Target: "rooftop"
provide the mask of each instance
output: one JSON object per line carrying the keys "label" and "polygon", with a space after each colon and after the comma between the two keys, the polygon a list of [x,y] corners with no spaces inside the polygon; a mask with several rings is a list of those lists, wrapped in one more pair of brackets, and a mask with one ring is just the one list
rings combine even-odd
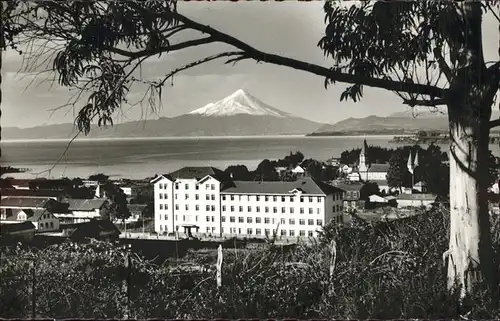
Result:
{"label": "rooftop", "polygon": [[316,195],[329,195],[335,192],[343,192],[341,189],[324,183],[318,182],[310,178],[304,178],[293,182],[273,181],[234,181],[234,185],[226,189],[221,193],[230,194],[290,194],[294,189],[302,191],[303,194]]}
{"label": "rooftop", "polygon": [[436,198],[437,196],[433,194],[399,194],[397,197],[398,200],[425,200],[432,201],[436,200]]}
{"label": "rooftop", "polygon": [[31,197],[8,197],[0,199],[0,207],[15,208],[44,208],[48,202],[53,201],[51,198],[45,197],[29,198]]}
{"label": "rooftop", "polygon": [[222,171],[216,168],[206,166],[208,167],[184,167],[178,170],[164,176],[170,177],[174,180],[178,178],[189,179],[195,179],[199,180],[209,175],[221,181],[228,180],[229,176]]}
{"label": "rooftop", "polygon": [[93,211],[102,207],[106,201],[106,199],[67,199],[67,201],[66,201],[69,205],[69,210],[72,211]]}
{"label": "rooftop", "polygon": [[389,164],[371,164],[368,170],[368,172],[386,172],[389,170],[390,166]]}
{"label": "rooftop", "polygon": [[28,221],[28,222],[1,224],[0,225],[0,234],[5,234],[22,231],[25,230],[35,230],[35,225],[34,227],[33,223]]}

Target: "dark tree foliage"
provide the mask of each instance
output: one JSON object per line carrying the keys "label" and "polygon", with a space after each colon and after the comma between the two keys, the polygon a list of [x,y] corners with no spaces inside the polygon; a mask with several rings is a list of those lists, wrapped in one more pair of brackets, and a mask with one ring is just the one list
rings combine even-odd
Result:
{"label": "dark tree foliage", "polygon": [[225,169],[225,173],[229,174],[227,175],[232,175],[233,180],[250,181],[254,180],[253,179],[253,175],[252,174],[245,165],[231,165]]}
{"label": "dark tree foliage", "polygon": [[305,170],[308,176],[309,176],[314,179],[322,181],[324,178],[323,163],[319,161],[312,159],[307,159],[303,161],[301,165]]}
{"label": "dark tree foliage", "polygon": [[367,182],[361,187],[360,192],[360,200],[368,201],[370,195],[380,195],[380,191],[379,186],[376,182]]}
{"label": "dark tree foliage", "polygon": [[275,169],[276,167],[276,162],[270,161],[269,159],[265,159],[259,164],[254,172],[254,180],[271,181],[277,181],[278,179],[278,175]]}
{"label": "dark tree foliage", "polygon": [[103,212],[103,216],[113,221],[118,220],[124,220],[130,217],[131,213],[127,205],[128,204],[126,195],[121,188],[109,181],[103,185],[102,188],[110,202],[106,207]]}
{"label": "dark tree foliage", "polygon": [[[378,146],[368,146],[366,158],[368,163],[387,163],[392,155],[392,149]],[[354,164],[359,162],[359,156],[361,152],[361,148],[357,148],[355,149],[347,150],[342,152],[340,158],[340,162],[343,164]]]}
{"label": "dark tree foliage", "polygon": [[108,182],[109,178],[110,177],[102,173],[98,173],[100,174],[96,174],[90,175],[88,179],[94,181],[96,181],[100,183],[104,183]]}

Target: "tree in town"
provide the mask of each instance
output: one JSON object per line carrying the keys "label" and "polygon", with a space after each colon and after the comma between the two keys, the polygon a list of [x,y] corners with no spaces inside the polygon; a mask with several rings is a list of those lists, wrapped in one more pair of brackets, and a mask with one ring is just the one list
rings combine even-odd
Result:
{"label": "tree in town", "polygon": [[[324,4],[326,28],[324,37],[317,44],[332,61],[329,68],[275,54],[265,52],[214,28],[194,21],[178,11],[175,0],[139,2],[133,1],[99,2],[95,1],[43,1],[30,3],[20,2],[20,6],[37,6],[43,9],[36,12],[33,19],[25,19],[23,29],[30,39],[55,37],[65,43],[57,51],[53,64],[61,85],[78,88],[90,92],[79,112],[76,123],[82,132],[87,133],[94,118],[101,126],[112,125],[112,116],[125,101],[130,87],[134,82],[142,81],[131,75],[144,61],[171,52],[217,42],[231,46],[234,50],[216,54],[177,68],[161,79],[149,82],[149,93],[156,93],[151,98],[161,97],[161,89],[176,73],[207,62],[223,58],[229,63],[249,59],[296,69],[317,75],[325,79],[324,85],[343,83],[348,86],[339,99],[360,101],[365,86],[383,89],[398,94],[407,106],[446,106],[448,111],[450,141],[450,228],[449,249],[444,255],[448,268],[448,285],[451,291],[457,284],[462,298],[471,293],[475,284],[483,284],[495,293],[498,289],[498,280],[493,255],[486,193],[488,180],[488,147],[490,128],[500,125],[500,120],[489,121],[500,80],[500,61],[486,62],[483,55],[482,26],[485,13],[497,15],[498,1],[366,1],[351,3],[328,1]],[[177,43],[172,37],[184,31],[203,36]]]}
{"label": "tree in town", "polygon": [[98,173],[98,174],[89,175],[88,180],[95,181],[96,181],[101,184],[107,183],[109,180],[109,176],[102,173]]}
{"label": "tree in town", "polygon": [[254,172],[254,180],[259,181],[277,181],[278,179],[278,175],[275,169],[276,168],[276,164],[268,159],[266,159],[259,163],[259,164]]}
{"label": "tree in town", "polygon": [[113,221],[119,220],[123,221],[131,216],[130,211],[128,207],[127,196],[120,187],[116,185],[112,182],[109,181],[103,185],[102,188],[110,202],[106,206],[103,211],[103,216]]}
{"label": "tree in town", "polygon": [[360,192],[360,200],[368,201],[370,195],[380,195],[380,191],[379,186],[376,182],[367,182],[361,187]]}
{"label": "tree in town", "polygon": [[229,175],[231,175],[234,180],[249,181],[251,181],[253,178],[252,174],[245,165],[230,165],[230,166],[224,170]]}
{"label": "tree in town", "polygon": [[389,161],[389,169],[386,176],[387,182],[389,187],[398,189],[401,193],[403,187],[407,187],[409,179],[409,174],[406,166],[407,158],[405,158],[402,149],[395,149]]}
{"label": "tree in town", "polygon": [[307,175],[314,179],[321,181],[323,180],[323,163],[317,160],[311,159],[307,159],[303,161],[301,165],[304,169],[306,171]]}

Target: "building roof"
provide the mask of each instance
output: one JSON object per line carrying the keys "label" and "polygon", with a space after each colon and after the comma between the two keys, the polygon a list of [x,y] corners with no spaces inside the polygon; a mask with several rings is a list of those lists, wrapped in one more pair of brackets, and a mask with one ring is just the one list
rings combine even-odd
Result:
{"label": "building roof", "polygon": [[387,186],[388,184],[387,180],[383,180],[377,179],[379,180],[375,179],[371,179],[370,181],[369,179],[369,182],[376,183],[380,186]]}
{"label": "building roof", "polygon": [[276,181],[234,181],[234,185],[226,189],[221,193],[230,194],[280,194],[278,195],[290,194],[294,189],[302,191],[303,194],[316,195],[328,195],[337,192],[343,192],[342,190],[334,186],[316,181],[310,178],[305,178],[290,182]]}
{"label": "building roof", "polygon": [[19,197],[47,197],[56,198],[64,194],[60,191],[52,190],[37,190],[15,189],[2,189],[1,194],[2,197],[10,196]]}
{"label": "building roof", "polygon": [[98,238],[101,231],[102,232],[110,232],[116,235],[120,235],[121,233],[119,229],[109,220],[100,220],[94,219],[88,222],[73,224],[68,225],[63,228],[63,233],[67,236],[80,239],[85,238]]}
{"label": "building roof", "polygon": [[145,204],[127,204],[128,209],[132,212],[135,211],[141,211],[141,212],[148,206]]}
{"label": "building roof", "polygon": [[397,197],[398,200],[430,200],[434,201],[435,200],[437,196],[433,194],[422,194],[418,193],[420,194],[399,194]]}
{"label": "building roof", "polygon": [[388,200],[387,199],[376,194],[374,194],[369,196],[370,201],[381,202],[386,203],[384,202],[388,202]]}
{"label": "building roof", "polygon": [[51,198],[45,197],[41,198],[41,197],[34,198],[26,197],[8,197],[0,199],[0,207],[21,208],[44,208],[48,202],[53,201]]}
{"label": "building roof", "polygon": [[35,210],[29,209],[16,209],[14,210],[13,210],[11,215],[7,216],[5,220],[8,221],[16,221],[17,217],[20,212],[24,212],[27,216],[27,221],[35,222],[39,220],[44,214],[52,214],[51,212],[45,209],[33,209]]}
{"label": "building roof", "polygon": [[17,232],[25,230],[35,230],[35,227],[32,222],[27,221],[25,222],[16,223],[0,224],[0,234],[7,234],[15,232]]}
{"label": "building roof", "polygon": [[93,211],[102,207],[106,201],[106,199],[67,199],[67,201],[66,201],[69,205],[69,210],[72,211]]}
{"label": "building roof", "polygon": [[215,178],[220,181],[224,181],[229,180],[229,175],[222,171],[216,168],[206,166],[208,167],[184,167],[180,169],[169,174],[163,175],[164,176],[172,178],[174,180],[178,178],[183,179],[193,179],[200,180],[205,177],[209,175]]}
{"label": "building roof", "polygon": [[358,184],[360,183],[352,184],[340,183],[335,186],[345,191],[360,191],[361,187],[362,189],[363,184]]}
{"label": "building roof", "polygon": [[388,172],[390,165],[388,164],[370,164],[370,167],[368,168],[368,172]]}

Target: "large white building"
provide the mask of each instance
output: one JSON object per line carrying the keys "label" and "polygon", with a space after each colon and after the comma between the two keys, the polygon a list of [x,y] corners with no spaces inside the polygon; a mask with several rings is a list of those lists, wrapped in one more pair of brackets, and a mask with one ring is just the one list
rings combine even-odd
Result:
{"label": "large white building", "polygon": [[155,195],[155,231],[161,233],[184,232],[184,228],[189,227],[195,228],[198,233],[212,235],[258,237],[276,233],[278,237],[301,237],[316,236],[320,227],[331,221],[342,222],[342,204],[343,190],[330,185],[318,182],[310,178],[305,178],[292,182],[233,181],[224,172],[212,167],[185,167],[172,173],[158,176],[153,180]]}

